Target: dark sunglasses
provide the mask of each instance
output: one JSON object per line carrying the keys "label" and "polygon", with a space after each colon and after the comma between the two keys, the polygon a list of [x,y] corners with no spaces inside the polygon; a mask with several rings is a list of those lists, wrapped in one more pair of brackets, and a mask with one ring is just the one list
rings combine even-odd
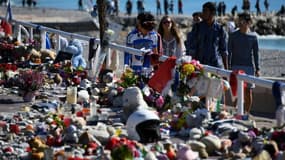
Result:
{"label": "dark sunglasses", "polygon": [[163,21],[163,24],[169,24],[173,22],[170,21]]}

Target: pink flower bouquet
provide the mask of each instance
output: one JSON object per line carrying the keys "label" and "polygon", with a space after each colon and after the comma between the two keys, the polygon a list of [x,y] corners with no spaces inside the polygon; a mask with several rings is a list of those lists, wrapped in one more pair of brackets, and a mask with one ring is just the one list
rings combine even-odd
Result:
{"label": "pink flower bouquet", "polygon": [[40,89],[43,86],[44,82],[44,74],[38,71],[34,71],[34,70],[29,69],[27,70],[23,70],[19,71],[19,74],[17,84],[20,90],[28,92],[29,91],[36,91]]}

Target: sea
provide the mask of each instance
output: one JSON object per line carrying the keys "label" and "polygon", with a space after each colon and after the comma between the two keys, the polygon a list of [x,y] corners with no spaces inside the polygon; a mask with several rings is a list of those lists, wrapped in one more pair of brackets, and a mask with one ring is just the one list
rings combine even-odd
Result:
{"label": "sea", "polygon": [[[40,7],[56,8],[61,9],[78,9],[78,0],[36,0],[37,2],[37,6]],[[182,0],[183,6],[183,13],[187,15],[191,15],[192,13],[197,11],[201,11],[202,7],[202,5],[206,2],[211,0]],[[229,13],[236,4],[238,8],[238,12],[243,10],[241,8],[243,0],[212,0],[214,2],[218,3],[222,1],[224,1],[226,5],[226,12],[228,12]],[[269,4],[269,11],[271,11],[275,12],[279,10],[280,10],[281,6],[285,4],[285,0],[268,0]],[[149,11],[153,13],[156,13],[156,0],[143,0],[146,12],[147,11]],[[88,8],[92,7],[92,5],[96,4],[96,0],[83,0],[84,5],[87,9]],[[119,9],[121,12],[125,12],[125,5],[127,0],[118,0],[119,2]],[[170,1],[168,2],[173,1],[174,7],[174,14],[177,14],[178,12],[177,6],[178,0],[167,0]],[[255,11],[256,10],[254,6],[255,6],[256,0],[249,0],[251,4],[251,11]],[[11,0],[14,6],[15,5],[22,5],[22,0]],[[137,12],[136,4],[137,0],[131,0],[133,4],[133,13]],[[264,0],[260,0],[260,8],[264,13],[265,9],[264,4],[263,5]],[[163,1],[165,0],[160,0],[161,1],[162,11],[163,9]]]}
{"label": "sea", "polygon": [[[37,7],[44,8],[52,8],[72,10],[78,10],[78,0],[37,0]],[[260,49],[276,49],[280,50],[285,51],[285,36],[268,35],[270,36],[259,36],[259,43]],[[201,11],[202,5],[209,0],[182,0],[183,4],[183,14],[191,16],[192,12]],[[281,6],[285,4],[285,0],[268,0],[269,4],[269,13],[275,13],[280,10]],[[226,13],[230,13],[232,8],[236,5],[238,8],[238,12],[241,12],[242,0],[223,0],[226,4]],[[145,10],[156,14],[156,0],[143,0],[144,2]],[[96,4],[96,0],[83,0],[85,10],[92,10],[94,4]],[[119,11],[125,14],[125,5],[127,0],[119,0]],[[22,6],[22,0],[11,0],[13,6]],[[251,5],[250,12],[256,12],[255,6],[256,0],[250,0]],[[174,14],[178,14],[177,5],[178,0],[167,0],[169,1],[173,1],[174,7]],[[136,4],[137,0],[131,0],[133,4],[133,8],[132,12],[135,13],[137,12]],[[260,0],[260,7],[262,12],[265,12],[265,8],[263,4],[264,0]],[[214,2],[218,3],[222,1],[222,0],[211,0]],[[162,13],[163,11],[163,0],[159,0],[161,1]]]}

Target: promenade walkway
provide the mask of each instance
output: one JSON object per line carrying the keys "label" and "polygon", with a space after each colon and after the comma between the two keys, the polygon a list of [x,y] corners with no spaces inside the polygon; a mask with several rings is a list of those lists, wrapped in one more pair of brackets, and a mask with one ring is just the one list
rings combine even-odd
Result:
{"label": "promenade walkway", "polygon": [[[64,10],[48,8],[34,8],[12,7],[13,19],[15,19],[23,21],[27,21],[35,23],[36,22],[62,22],[60,23],[67,22],[72,23],[77,22],[88,21],[92,21],[92,16],[87,12],[76,10]],[[6,12],[6,7],[1,5],[0,10],[0,15],[5,16]]]}

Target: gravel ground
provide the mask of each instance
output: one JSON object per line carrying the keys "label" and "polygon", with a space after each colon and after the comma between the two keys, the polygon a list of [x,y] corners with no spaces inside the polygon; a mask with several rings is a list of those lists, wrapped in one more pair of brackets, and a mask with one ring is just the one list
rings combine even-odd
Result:
{"label": "gravel ground", "polygon": [[284,69],[285,63],[285,51],[273,50],[260,50],[260,60],[261,76],[266,77],[277,77],[284,78],[285,80],[285,67]]}

